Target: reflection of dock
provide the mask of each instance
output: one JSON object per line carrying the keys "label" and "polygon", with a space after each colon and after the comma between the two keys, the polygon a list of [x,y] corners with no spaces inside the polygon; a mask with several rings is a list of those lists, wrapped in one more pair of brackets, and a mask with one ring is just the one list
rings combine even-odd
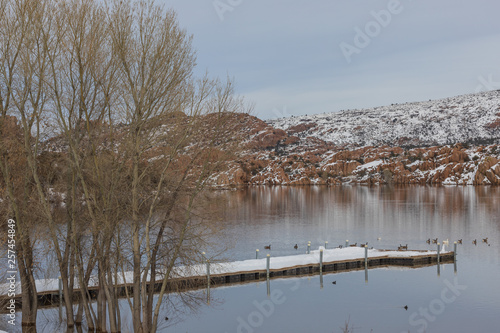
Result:
{"label": "reflection of dock", "polygon": [[[439,254],[435,252],[425,251],[408,251],[408,255],[404,257],[405,251],[388,251],[378,250],[375,255],[367,256],[368,250],[364,250],[366,257],[360,258],[325,261],[320,259],[320,262],[294,265],[286,265],[297,257],[306,255],[272,258],[276,260],[285,259],[279,268],[265,267],[261,269],[238,269],[238,267],[248,267],[248,265],[242,265],[231,268],[231,264],[213,264],[205,272],[199,269],[195,270],[196,275],[170,279],[167,283],[167,292],[173,292],[193,290],[212,287],[259,281],[268,281],[274,278],[299,277],[313,275],[320,275],[322,280],[323,274],[327,274],[354,271],[365,270],[365,279],[368,283],[368,268],[397,267],[418,268],[437,265],[439,275],[440,269],[440,264],[454,263],[456,258],[454,252],[447,252]],[[38,291],[38,304],[40,308],[60,306],[60,290],[55,290]],[[116,291],[120,297],[125,297],[127,288],[132,292],[131,284],[121,284],[116,286]],[[88,286],[91,299],[97,299],[98,286]],[[78,289],[74,289],[74,302],[78,302],[81,295]],[[16,305],[18,309],[21,304],[21,297],[19,293],[16,298]],[[154,286],[155,291],[160,291],[162,283],[158,281]],[[314,251],[310,256],[322,252],[319,258],[323,258],[323,251]],[[7,299],[4,295],[0,295],[0,303]],[[266,259],[254,260],[263,263]],[[5,313],[4,306],[0,313]]]}
{"label": "reflection of dock", "polygon": [[[429,254],[412,257],[382,257],[368,258],[368,268],[378,268],[396,266],[400,266],[412,268],[419,268],[437,265],[437,254]],[[268,271],[264,270],[245,272],[240,272],[211,275],[211,285],[217,285],[237,283],[241,282],[259,280],[266,280]],[[282,277],[315,275],[320,273],[320,264],[313,264],[311,265],[300,265],[277,269],[270,269],[270,279]],[[322,263],[322,273],[333,272],[344,272],[361,270],[365,270],[365,258],[353,259]],[[454,255],[451,251],[451,253],[440,254],[440,263],[454,263]],[[203,287],[206,287],[206,280],[203,280]]]}

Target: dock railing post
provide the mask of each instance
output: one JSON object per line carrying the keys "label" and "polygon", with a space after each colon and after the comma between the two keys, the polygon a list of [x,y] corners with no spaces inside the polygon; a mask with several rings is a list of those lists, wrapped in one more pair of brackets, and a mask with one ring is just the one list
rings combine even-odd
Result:
{"label": "dock railing post", "polygon": [[208,258],[206,261],[206,267],[207,281],[209,287],[210,285],[210,262]]}
{"label": "dock railing post", "polygon": [[368,266],[368,246],[365,246],[365,259],[364,264],[365,262],[365,268],[369,267]]}
{"label": "dock railing post", "polygon": [[321,249],[320,252],[320,287],[322,290],[323,286],[323,249]]}
{"label": "dock railing post", "polygon": [[328,241],[325,241],[325,249],[327,249]]}
{"label": "dock railing post", "polygon": [[320,252],[320,274],[322,274],[323,266],[323,249],[321,249]]}
{"label": "dock railing post", "polygon": [[456,262],[457,248],[457,242],[454,242],[454,262]]}
{"label": "dock railing post", "polygon": [[440,243],[437,243],[437,263],[439,266],[440,262]]}
{"label": "dock railing post", "polygon": [[311,243],[309,240],[307,247],[307,254],[310,254],[310,249]]}
{"label": "dock railing post", "polygon": [[267,296],[270,297],[270,254],[267,254],[266,267],[266,276],[267,292]]}
{"label": "dock railing post", "polygon": [[62,301],[62,278],[60,275],[58,278],[59,297],[60,301]]}
{"label": "dock railing post", "polygon": [[210,274],[210,263],[209,259],[206,260],[206,264],[207,282],[207,304],[210,304],[210,287],[211,283]]}
{"label": "dock railing post", "polygon": [[457,242],[454,242],[454,273],[456,276],[457,272],[457,257],[456,259],[457,253]]}
{"label": "dock railing post", "polygon": [[202,256],[206,263],[206,267],[207,283],[207,304],[210,304],[210,281],[210,266],[209,259],[206,258],[206,254],[205,252],[201,252]]}
{"label": "dock railing post", "polygon": [[349,240],[346,240],[345,245],[345,247],[348,247],[349,245]]}
{"label": "dock railing post", "polygon": [[62,278],[60,275],[58,278],[59,296],[59,318],[61,322],[62,320]]}
{"label": "dock railing post", "polygon": [[258,259],[259,251],[259,249],[256,249],[256,258],[254,259]]}
{"label": "dock railing post", "polygon": [[270,276],[270,254],[267,254],[266,267],[266,279],[269,280]]}

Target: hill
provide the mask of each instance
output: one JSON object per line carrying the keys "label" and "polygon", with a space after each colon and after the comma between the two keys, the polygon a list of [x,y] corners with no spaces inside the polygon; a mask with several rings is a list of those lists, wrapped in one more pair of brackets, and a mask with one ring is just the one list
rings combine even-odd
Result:
{"label": "hill", "polygon": [[300,137],[310,136],[347,148],[385,145],[406,147],[419,147],[460,143],[475,144],[491,144],[500,142],[500,90],[460,96],[438,100],[401,104],[357,110],[350,110],[333,113],[268,120],[268,124],[276,128],[291,132]]}
{"label": "hill", "polygon": [[500,90],[425,102],[399,104],[360,110],[350,110],[332,113],[276,119],[265,122],[249,115],[247,122],[253,128],[246,132],[246,148],[236,161],[232,162],[229,171],[221,172],[213,181],[221,185],[265,184],[270,185],[341,184],[349,183],[378,184],[461,184],[478,185],[491,184],[500,185]]}

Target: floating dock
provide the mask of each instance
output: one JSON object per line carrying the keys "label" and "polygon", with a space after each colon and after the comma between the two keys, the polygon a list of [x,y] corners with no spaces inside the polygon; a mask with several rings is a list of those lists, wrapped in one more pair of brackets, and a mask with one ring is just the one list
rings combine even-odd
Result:
{"label": "floating dock", "polygon": [[[398,266],[417,268],[437,265],[439,259],[439,264],[454,263],[456,259],[455,253],[450,251],[439,254],[435,251],[423,251],[417,250],[403,251],[381,250],[370,250],[370,255],[367,255],[368,251],[363,248],[357,248],[365,253],[365,257],[359,257],[343,259],[337,253],[331,252],[339,249],[312,251],[306,254],[284,257],[272,257],[231,263],[209,264],[199,265],[184,277],[171,278],[167,283],[167,292],[186,291],[218,286],[279,278],[338,273],[357,270],[367,270],[371,268]],[[60,290],[49,290],[50,286],[47,290],[38,290],[38,304],[39,308],[60,306]],[[128,283],[117,284],[117,292],[120,297],[126,297],[126,288],[132,294],[132,286]],[[90,285],[88,289],[92,299],[97,298],[98,286]],[[147,287],[152,287],[158,292],[161,288],[162,282],[158,281],[154,283],[149,283]],[[73,301],[77,303],[81,295],[80,290],[75,288]],[[21,295],[17,292],[16,299],[16,305],[19,309],[21,305]],[[53,278],[48,285],[57,286],[58,280]],[[266,267],[265,262],[278,262],[274,269],[272,264]],[[351,250],[348,255],[355,256],[360,252]],[[0,303],[8,299],[5,295],[0,295]],[[323,251],[328,253],[323,262]],[[2,306],[0,313],[5,313]],[[329,259],[338,257],[334,261]],[[299,263],[293,265],[294,261]]]}
{"label": "floating dock", "polygon": [[[433,266],[437,264],[437,254],[422,254],[422,255],[410,257],[382,257],[368,258],[367,263],[368,268],[376,268],[396,266],[401,266],[415,268]],[[214,274],[210,276],[212,286],[238,283],[247,281],[262,280],[267,280],[267,269],[255,271],[245,271],[230,273],[218,274]],[[276,269],[270,269],[269,275],[271,279],[283,277],[298,276],[316,275],[320,274],[320,264],[311,264],[309,265],[299,265]],[[322,273],[341,272],[360,270],[365,270],[365,258],[358,258],[322,263]],[[449,252],[440,255],[440,264],[454,263],[454,252]],[[206,279],[204,279],[202,287],[206,287]]]}

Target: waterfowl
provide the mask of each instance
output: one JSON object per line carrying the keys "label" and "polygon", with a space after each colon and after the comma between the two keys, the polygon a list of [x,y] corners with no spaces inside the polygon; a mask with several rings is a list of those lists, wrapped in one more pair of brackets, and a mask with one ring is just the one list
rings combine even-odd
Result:
{"label": "waterfowl", "polygon": [[462,239],[460,239],[456,242],[459,244],[462,244]]}
{"label": "waterfowl", "polygon": [[381,240],[381,237],[378,237],[377,240]]}
{"label": "waterfowl", "polygon": [[408,244],[407,244],[404,246],[403,246],[400,244],[399,248],[398,246],[398,251],[407,250],[408,250]]}
{"label": "waterfowl", "polygon": [[406,310],[408,310],[408,306],[406,304],[403,308]]}
{"label": "waterfowl", "polygon": [[433,245],[434,244],[437,244],[438,240],[438,238],[436,238],[432,240]]}
{"label": "waterfowl", "polygon": [[488,243],[488,236],[486,239],[485,237],[482,241],[482,242],[487,243]]}
{"label": "waterfowl", "polygon": [[332,284],[336,284],[336,281],[333,281]]}
{"label": "waterfowl", "polygon": [[430,244],[431,243],[431,239],[430,238],[425,242],[428,244]]}
{"label": "waterfowl", "polygon": [[268,246],[264,246],[265,249],[269,249],[270,250],[271,249],[271,245],[269,244]]}
{"label": "waterfowl", "polygon": [[449,245],[449,240],[447,239],[445,240],[443,240],[443,244],[448,245]]}
{"label": "waterfowl", "polygon": [[368,242],[364,243],[366,244],[360,244],[360,247],[367,247],[368,246]]}
{"label": "waterfowl", "polygon": [[355,243],[348,246],[352,247],[356,247],[357,245],[357,243]]}
{"label": "waterfowl", "polygon": [[477,245],[477,240],[475,239],[471,242],[475,245]]}
{"label": "waterfowl", "polygon": [[298,245],[296,244],[295,243],[294,249],[298,249]]}

